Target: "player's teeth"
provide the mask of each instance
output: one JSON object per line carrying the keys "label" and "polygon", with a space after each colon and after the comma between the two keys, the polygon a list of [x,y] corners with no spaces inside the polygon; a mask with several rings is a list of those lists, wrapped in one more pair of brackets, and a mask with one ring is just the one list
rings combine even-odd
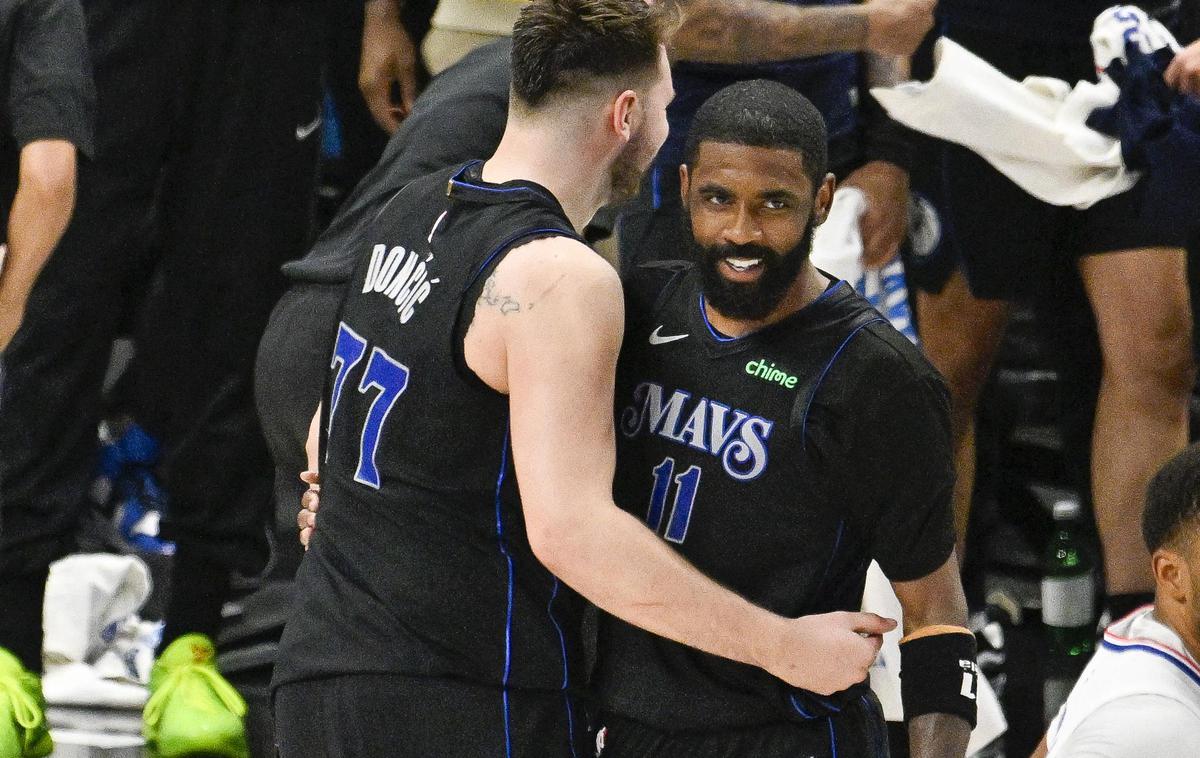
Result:
{"label": "player's teeth", "polygon": [[740,272],[748,269],[753,266],[758,265],[761,261],[761,259],[749,259],[727,258],[724,260],[735,270]]}

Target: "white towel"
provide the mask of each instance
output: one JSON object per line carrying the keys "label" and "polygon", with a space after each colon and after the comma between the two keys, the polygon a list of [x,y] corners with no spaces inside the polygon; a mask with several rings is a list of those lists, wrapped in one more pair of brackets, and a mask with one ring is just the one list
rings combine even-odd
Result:
{"label": "white towel", "polygon": [[860,220],[867,208],[867,201],[863,192],[855,187],[841,187],[836,190],[825,222],[818,226],[814,233],[810,259],[815,266],[838,278],[854,283],[863,276],[862,258],[863,246],[860,225]]}
{"label": "white towel", "polygon": [[[1032,195],[1048,203],[1084,209],[1105,198],[1126,191],[1138,181],[1139,173],[1125,170],[1119,141],[1086,127],[1086,119],[1094,109],[1115,104],[1120,91],[1113,81],[1101,73],[1097,82],[1082,81],[1074,85],[1048,77],[1029,77],[1018,83],[949,39],[941,38],[935,45],[936,72],[928,83],[907,82],[892,88],[872,88],[872,93],[894,119],[917,130],[973,150]],[[1102,72],[1115,60],[1125,60],[1126,43],[1134,43],[1146,54],[1165,47],[1180,49],[1170,31],[1135,6],[1111,6],[1096,17],[1090,39],[1097,71]]]}
{"label": "white towel", "polygon": [[1088,128],[1084,122],[1093,109],[1116,103],[1118,87],[1107,78],[1098,83],[1081,82],[1073,88],[1061,80],[1034,76],[1017,83],[950,39],[942,38],[935,45],[936,70],[928,83],[907,82],[892,88],[872,88],[872,93],[894,119],[914,129],[970,148],[1032,195],[1048,203],[1085,208],[1105,198],[1130,189],[1139,176],[1124,169],[1119,141]]}
{"label": "white towel", "polygon": [[135,556],[104,554],[82,554],[69,556],[52,564],[47,583],[43,613],[44,631],[43,656],[48,665],[71,663],[93,663],[109,644],[103,637],[105,629],[138,611],[149,595],[151,583],[149,570],[144,562]]}
{"label": "white towel", "polygon": [[1126,43],[1134,42],[1143,53],[1148,54],[1163,48],[1170,48],[1178,53],[1180,47],[1172,34],[1159,22],[1148,17],[1144,11],[1134,6],[1125,5],[1110,7],[1098,15],[1094,22],[1090,40],[1097,72],[1104,72],[1114,60],[1126,61]]}
{"label": "white towel", "polygon": [[858,187],[849,186],[836,189],[826,221],[815,230],[810,259],[815,266],[832,275],[848,282],[898,330],[915,344],[918,338],[912,321],[903,263],[898,256],[878,269],[865,269],[862,260],[864,246],[861,233],[861,219],[867,208],[867,197]]}

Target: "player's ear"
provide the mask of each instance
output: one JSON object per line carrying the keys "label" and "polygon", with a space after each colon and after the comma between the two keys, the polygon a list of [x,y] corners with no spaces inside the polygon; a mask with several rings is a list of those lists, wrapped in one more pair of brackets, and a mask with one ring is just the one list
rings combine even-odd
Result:
{"label": "player's ear", "polygon": [[819,225],[825,221],[832,204],[833,196],[836,189],[836,181],[833,173],[827,173],[818,188],[816,193],[812,215],[814,224]]}
{"label": "player's ear", "polygon": [[1189,567],[1180,554],[1166,548],[1159,548],[1152,556],[1152,568],[1157,588],[1173,601],[1181,604],[1186,602],[1191,588],[1191,580]]}
{"label": "player's ear", "polygon": [[611,127],[613,132],[621,137],[623,142],[628,142],[633,134],[636,119],[640,117],[641,102],[636,92],[632,90],[625,90],[619,94],[613,102]]}
{"label": "player's ear", "polygon": [[690,183],[688,168],[687,164],[680,164],[679,171],[681,202],[684,208],[688,208],[688,198]]}

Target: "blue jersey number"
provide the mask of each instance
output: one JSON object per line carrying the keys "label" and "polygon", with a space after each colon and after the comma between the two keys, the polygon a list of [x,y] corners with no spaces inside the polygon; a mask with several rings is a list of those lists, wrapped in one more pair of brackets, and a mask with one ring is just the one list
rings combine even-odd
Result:
{"label": "blue jersey number", "polygon": [[[359,392],[365,394],[373,389],[379,391],[368,411],[361,433],[360,454],[354,480],[375,489],[380,489],[380,478],[375,458],[383,425],[396,401],[406,388],[409,376],[409,369],[376,346],[372,351],[358,388]],[[329,420],[330,428],[349,372],[364,358],[368,342],[344,323],[340,323],[330,368],[336,372],[331,393]]]}
{"label": "blue jersey number", "polygon": [[[673,478],[677,488],[665,536],[667,540],[676,543],[682,543],[686,536],[702,470],[698,466],[692,465],[687,470]],[[656,532],[660,529],[675,466],[673,458],[668,457],[652,470],[654,482],[646,520],[649,527]]]}

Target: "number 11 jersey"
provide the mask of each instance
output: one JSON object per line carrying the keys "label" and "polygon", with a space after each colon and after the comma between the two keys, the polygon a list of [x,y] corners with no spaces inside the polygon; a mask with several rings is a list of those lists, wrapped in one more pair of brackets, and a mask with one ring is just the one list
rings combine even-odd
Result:
{"label": "number 11 jersey", "polygon": [[[644,264],[626,278],[627,323],[616,390],[618,437],[617,500],[708,576],[761,606],[787,617],[859,608],[869,561],[875,558],[892,580],[913,580],[934,571],[949,558],[954,542],[949,500],[953,481],[947,392],[939,376],[918,351],[844,282],[834,282],[812,303],[772,325],[738,339],[719,334],[708,321],[700,277],[689,265],[669,262]],[[791,720],[804,721],[836,713],[857,688],[827,699],[790,687],[759,669],[712,656],[602,616],[596,686],[603,709],[663,731],[733,729]]]}

